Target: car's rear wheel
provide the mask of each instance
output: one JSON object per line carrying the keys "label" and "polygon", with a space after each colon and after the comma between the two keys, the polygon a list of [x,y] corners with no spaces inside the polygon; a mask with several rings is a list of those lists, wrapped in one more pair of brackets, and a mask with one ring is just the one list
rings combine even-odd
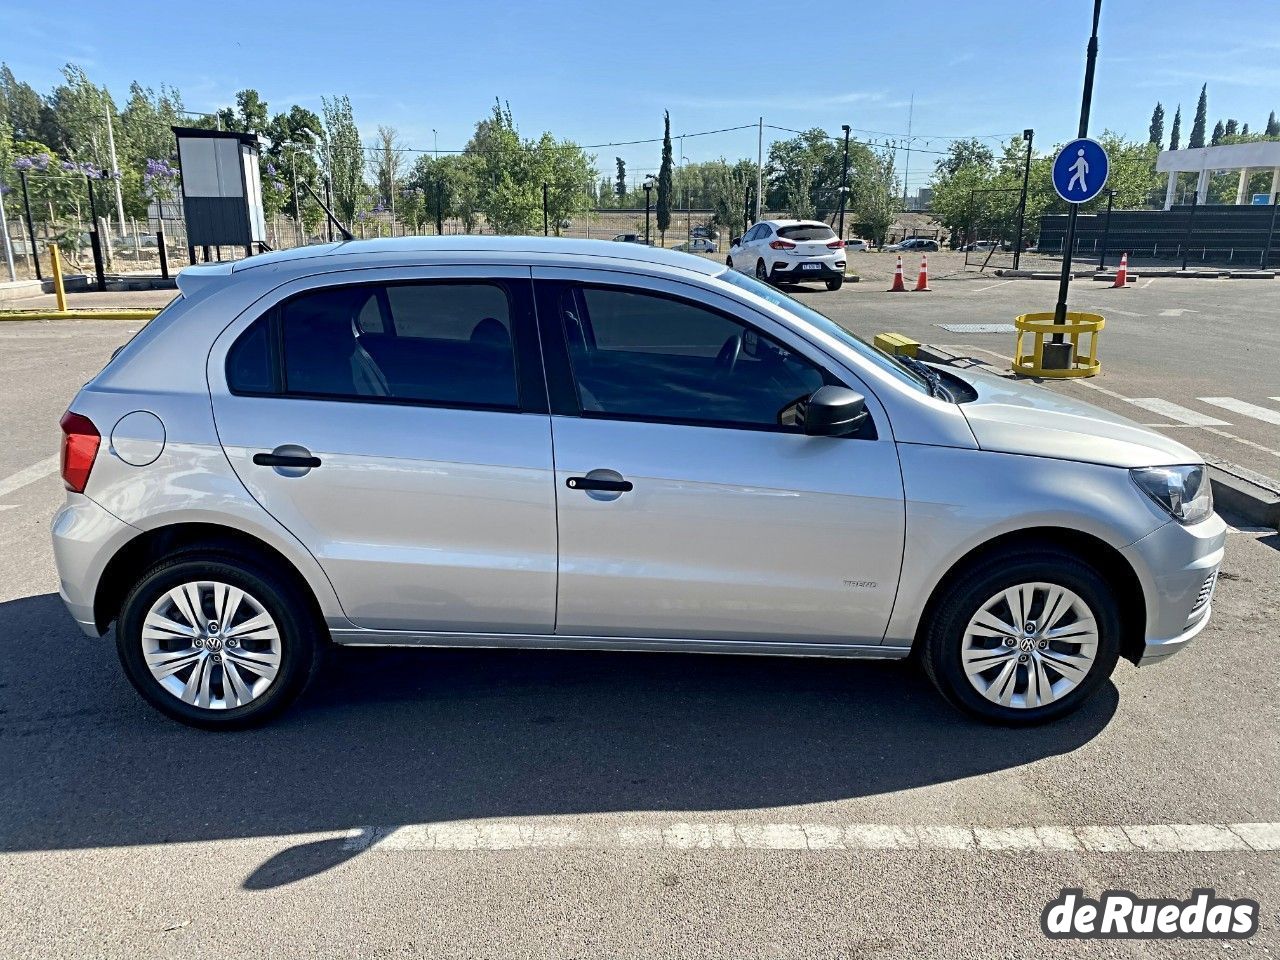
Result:
{"label": "car's rear wheel", "polygon": [[844,281],[842,276],[826,280],[826,290],[833,292],[839,290],[842,286]]}
{"label": "car's rear wheel", "polygon": [[117,650],[127,676],[146,700],[162,712],[186,724],[212,729],[244,728],[261,722],[288,705],[301,691],[314,671],[322,644],[322,631],[296,587],[289,581],[251,563],[216,554],[188,554],[159,563],[146,573],[125,599],[117,626]]}
{"label": "car's rear wheel", "polygon": [[1077,710],[1111,674],[1118,659],[1121,626],[1116,600],[1104,577],[1074,554],[1047,548],[989,559],[957,579],[940,599],[924,635],[923,664],[928,675],[946,698],[962,709],[985,720],[1011,725],[1029,725],[1053,720]]}

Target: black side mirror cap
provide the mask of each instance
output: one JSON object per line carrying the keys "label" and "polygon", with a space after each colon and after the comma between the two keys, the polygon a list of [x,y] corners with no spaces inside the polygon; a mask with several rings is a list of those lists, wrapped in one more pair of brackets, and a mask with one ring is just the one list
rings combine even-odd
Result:
{"label": "black side mirror cap", "polygon": [[825,385],[813,393],[801,406],[797,419],[803,424],[805,435],[834,437],[851,435],[861,430],[869,419],[864,397],[848,388],[834,385]]}
{"label": "black side mirror cap", "polygon": [[730,242],[731,246],[738,246],[741,240],[741,237],[731,237]]}

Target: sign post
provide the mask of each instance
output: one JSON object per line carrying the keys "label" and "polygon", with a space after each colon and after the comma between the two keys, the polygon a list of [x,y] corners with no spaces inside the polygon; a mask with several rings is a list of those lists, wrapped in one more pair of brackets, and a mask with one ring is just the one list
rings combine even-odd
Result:
{"label": "sign post", "polygon": [[[1105,153],[1098,144],[1087,137],[1098,45],[1098,29],[1102,0],[1094,0],[1091,35],[1088,46],[1078,138],[1065,146],[1054,163],[1054,184],[1060,196],[1070,204],[1063,244],[1063,261],[1058,296],[1054,314],[1054,325],[1066,324],[1068,287],[1071,275],[1072,251],[1079,204],[1097,195],[1105,184],[1107,173],[1107,162]],[[1045,369],[1068,369],[1073,365],[1072,346],[1065,342],[1062,333],[1055,333],[1050,343],[1044,343],[1042,364]],[[1066,172],[1063,188],[1059,186],[1059,166]],[[1101,155],[1101,169],[1092,167]]]}

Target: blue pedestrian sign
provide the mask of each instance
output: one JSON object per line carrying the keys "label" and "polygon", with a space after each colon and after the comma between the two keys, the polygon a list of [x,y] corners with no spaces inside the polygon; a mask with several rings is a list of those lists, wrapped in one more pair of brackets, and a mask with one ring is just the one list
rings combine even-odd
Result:
{"label": "blue pedestrian sign", "polygon": [[1109,176],[1109,161],[1106,153],[1100,144],[1090,138],[1080,138],[1067,143],[1054,160],[1052,171],[1053,185],[1059,196],[1068,203],[1079,204],[1094,199],[1103,189]]}

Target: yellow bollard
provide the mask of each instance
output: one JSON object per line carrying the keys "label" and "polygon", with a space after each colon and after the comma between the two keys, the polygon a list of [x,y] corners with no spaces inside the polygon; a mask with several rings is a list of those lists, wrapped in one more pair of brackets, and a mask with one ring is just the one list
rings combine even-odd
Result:
{"label": "yellow bollard", "polygon": [[60,252],[55,242],[49,245],[51,258],[53,282],[58,312],[65,312],[67,308],[66,303],[66,296],[63,281]]}

